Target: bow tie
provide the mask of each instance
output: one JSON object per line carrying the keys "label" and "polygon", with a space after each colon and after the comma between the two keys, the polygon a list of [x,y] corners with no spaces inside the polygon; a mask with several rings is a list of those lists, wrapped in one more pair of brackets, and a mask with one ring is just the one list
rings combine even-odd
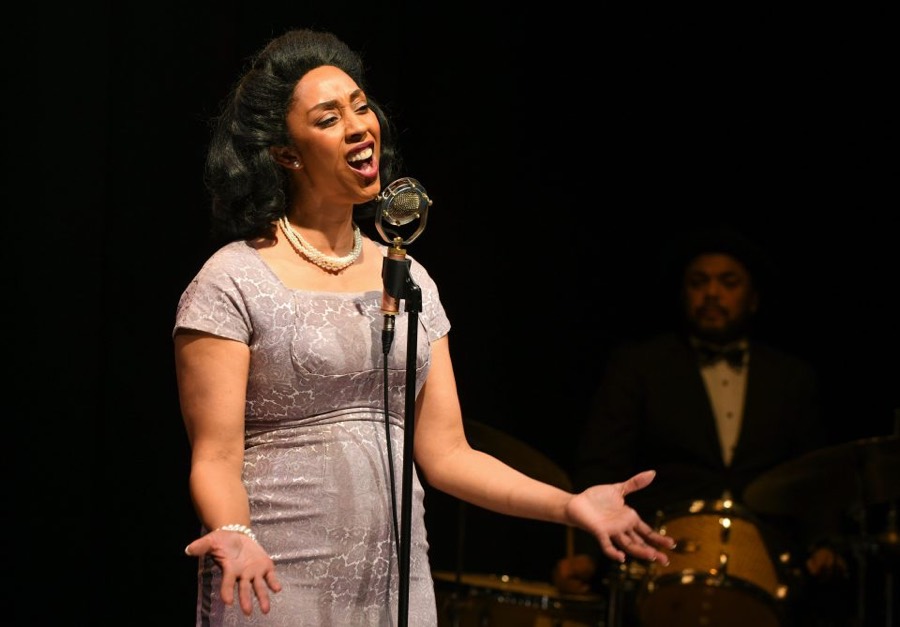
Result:
{"label": "bow tie", "polygon": [[721,360],[726,360],[728,364],[734,368],[739,369],[743,367],[744,363],[745,349],[736,346],[726,347],[718,347],[705,344],[700,344],[696,348],[699,361],[703,366],[712,365]]}

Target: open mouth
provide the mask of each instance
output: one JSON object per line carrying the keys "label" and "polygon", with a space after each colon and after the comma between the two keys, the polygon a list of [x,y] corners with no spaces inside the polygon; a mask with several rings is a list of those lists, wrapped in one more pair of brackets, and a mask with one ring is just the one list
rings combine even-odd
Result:
{"label": "open mouth", "polygon": [[374,152],[373,148],[369,146],[349,156],[347,161],[351,168],[367,175],[374,168]]}

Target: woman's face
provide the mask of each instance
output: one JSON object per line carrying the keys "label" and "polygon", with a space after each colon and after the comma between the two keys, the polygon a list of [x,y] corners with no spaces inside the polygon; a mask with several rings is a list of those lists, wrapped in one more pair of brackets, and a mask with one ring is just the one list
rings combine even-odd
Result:
{"label": "woman's face", "polygon": [[304,75],[295,87],[292,107],[287,116],[287,127],[300,165],[301,179],[305,185],[304,193],[315,195],[324,203],[347,203],[358,204],[372,199],[379,193],[381,186],[379,177],[378,158],[380,154],[380,125],[374,111],[368,105],[366,96],[349,75],[334,66],[320,66]]}

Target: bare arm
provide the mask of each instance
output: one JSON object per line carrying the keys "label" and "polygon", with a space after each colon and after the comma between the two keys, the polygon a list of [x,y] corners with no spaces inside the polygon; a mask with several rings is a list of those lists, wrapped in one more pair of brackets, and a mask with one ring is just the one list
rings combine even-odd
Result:
{"label": "bare arm", "polygon": [[201,334],[180,333],[175,339],[176,372],[182,413],[191,447],[191,467],[190,482],[191,494],[200,519],[208,529],[215,529],[223,525],[235,523],[250,525],[249,505],[241,478],[243,458],[244,401],[249,361],[249,348],[242,343]]}
{"label": "bare arm", "polygon": [[239,587],[240,606],[245,614],[252,614],[252,596],[255,591],[262,613],[268,613],[270,606],[267,587],[276,592],[280,589],[272,560],[259,544],[246,535],[235,531],[215,531],[225,525],[251,525],[247,493],[241,480],[243,462],[245,394],[249,369],[249,348],[243,343],[199,333],[181,333],[175,337],[176,372],[182,413],[191,447],[190,491],[198,515],[206,528],[215,530],[188,545],[186,554],[199,556],[209,553],[223,570],[222,599],[229,604],[233,603],[235,582]]}
{"label": "bare arm", "polygon": [[669,560],[657,547],[671,548],[671,540],[656,533],[623,501],[626,495],[649,484],[653,477],[653,472],[642,473],[621,483],[594,486],[576,495],[531,478],[489,455],[471,448],[466,440],[448,345],[446,336],[433,344],[432,365],[428,378],[417,400],[417,419],[414,443],[416,463],[430,485],[460,499],[496,512],[526,518],[576,526],[594,533],[607,556],[620,561],[624,560],[626,552],[643,559],[661,559],[664,563]]}

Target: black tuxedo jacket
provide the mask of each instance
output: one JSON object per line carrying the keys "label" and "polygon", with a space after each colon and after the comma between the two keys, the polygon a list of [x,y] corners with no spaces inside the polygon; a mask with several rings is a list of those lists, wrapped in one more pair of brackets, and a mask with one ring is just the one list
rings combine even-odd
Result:
{"label": "black tuxedo jacket", "polygon": [[641,470],[653,469],[658,472],[651,486],[627,496],[627,501],[652,525],[659,512],[675,512],[691,500],[716,501],[727,489],[741,507],[743,490],[761,473],[823,445],[824,435],[819,424],[820,407],[815,373],[809,364],[780,350],[751,340],[744,411],[738,443],[730,467],[723,462],[714,415],[695,354],[686,337],[671,333],[621,347],[612,353],[577,446],[573,477],[576,488],[621,481]]}

